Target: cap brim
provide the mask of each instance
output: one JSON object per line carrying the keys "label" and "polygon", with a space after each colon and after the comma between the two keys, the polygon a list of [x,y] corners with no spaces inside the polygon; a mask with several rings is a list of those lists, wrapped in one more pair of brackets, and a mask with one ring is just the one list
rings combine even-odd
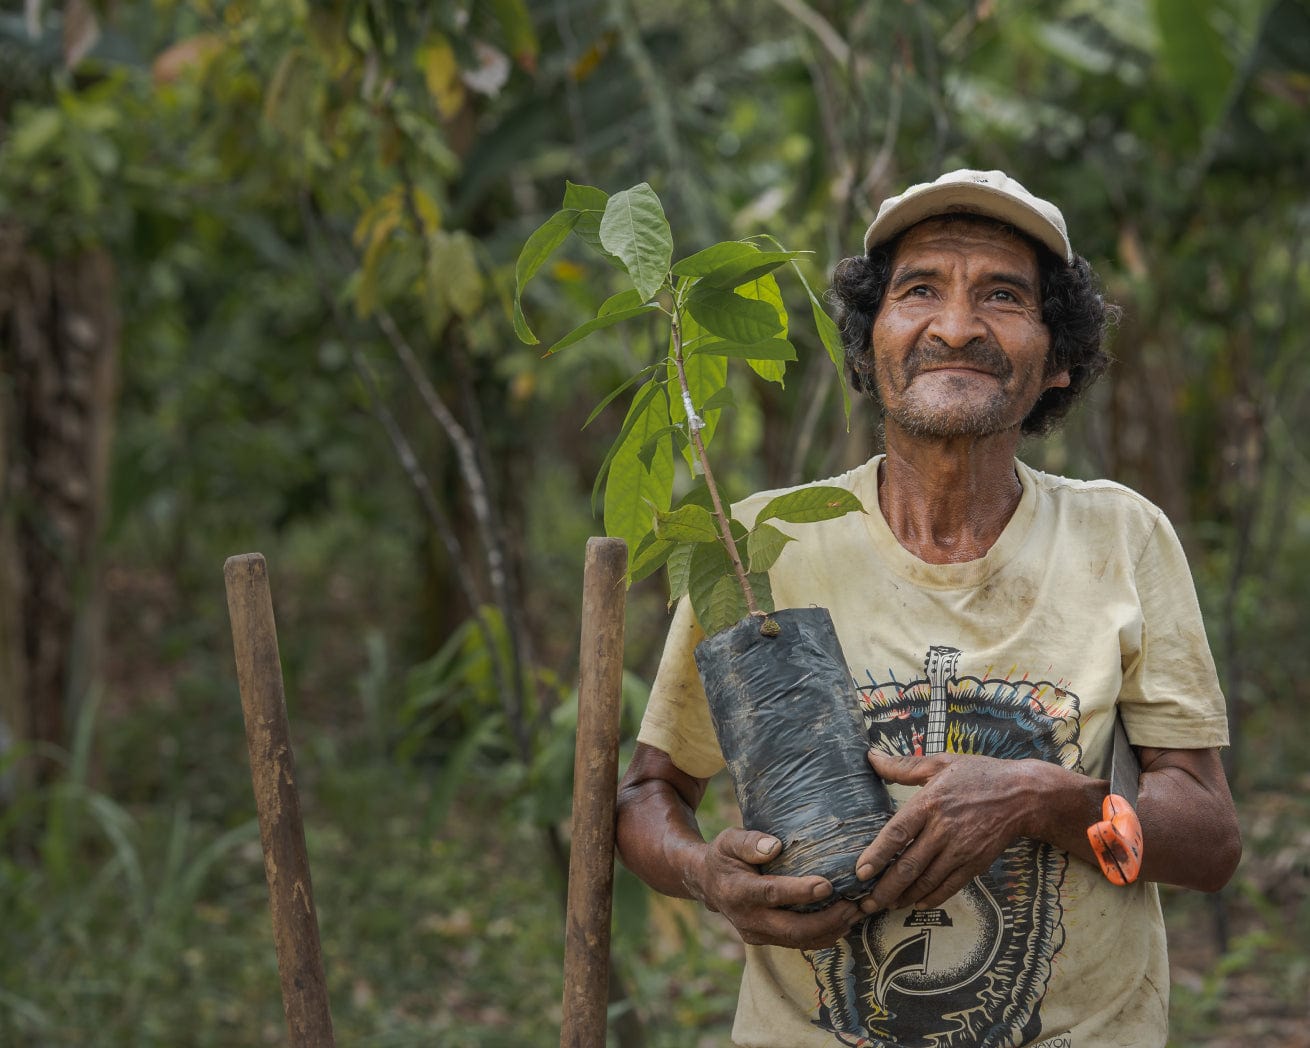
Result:
{"label": "cap brim", "polygon": [[878,217],[867,230],[864,242],[866,252],[878,244],[884,243],[910,227],[929,218],[955,213],[977,214],[1009,224],[1038,241],[1067,262],[1072,260],[1072,249],[1066,234],[1047,216],[1009,194],[979,183],[952,183],[929,186],[905,197]]}

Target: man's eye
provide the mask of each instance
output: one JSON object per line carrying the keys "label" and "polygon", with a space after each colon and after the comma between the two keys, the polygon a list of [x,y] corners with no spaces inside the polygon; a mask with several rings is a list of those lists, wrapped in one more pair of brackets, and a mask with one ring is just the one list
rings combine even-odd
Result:
{"label": "man's eye", "polygon": [[1013,292],[1007,289],[997,289],[992,293],[992,297],[1005,302],[1017,302],[1018,298]]}
{"label": "man's eye", "polygon": [[923,297],[931,294],[931,289],[929,286],[920,284],[914,286],[909,289],[908,294],[911,296]]}

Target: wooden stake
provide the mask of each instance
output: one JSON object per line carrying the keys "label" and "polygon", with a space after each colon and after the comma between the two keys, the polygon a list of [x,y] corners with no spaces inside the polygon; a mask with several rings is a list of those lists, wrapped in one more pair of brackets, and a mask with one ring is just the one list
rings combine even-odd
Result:
{"label": "wooden stake", "polygon": [[237,669],[261,839],[284,1009],[293,1048],[333,1048],[334,1039],[284,697],[284,689],[266,563],[261,553],[234,556],[225,561],[224,572]]}
{"label": "wooden stake", "polygon": [[606,1042],[609,955],[614,871],[615,814],[626,595],[627,546],[622,539],[592,538],[587,543],[582,602],[579,701],[574,777],[571,850],[567,910],[561,1048],[603,1048]]}

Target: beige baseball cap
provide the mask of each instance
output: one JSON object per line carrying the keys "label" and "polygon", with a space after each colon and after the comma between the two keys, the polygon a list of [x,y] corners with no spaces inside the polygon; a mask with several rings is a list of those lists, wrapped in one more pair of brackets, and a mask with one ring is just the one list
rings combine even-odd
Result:
{"label": "beige baseball cap", "polygon": [[1062,212],[1055,205],[1030,193],[1021,183],[998,170],[984,171],[961,169],[943,175],[933,182],[913,185],[900,195],[883,201],[874,221],[867,230],[864,241],[866,251],[893,238],[911,226],[928,218],[951,213],[978,214],[1007,223],[1037,240],[1068,262],[1074,258]]}

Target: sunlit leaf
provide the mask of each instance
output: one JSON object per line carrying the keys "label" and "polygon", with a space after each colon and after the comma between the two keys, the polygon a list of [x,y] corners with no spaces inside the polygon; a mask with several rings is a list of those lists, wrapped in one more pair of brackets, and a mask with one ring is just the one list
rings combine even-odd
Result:
{"label": "sunlit leaf", "polygon": [[652,304],[622,310],[599,316],[579,326],[551,346],[542,357],[547,357],[581,341],[597,331],[605,329],[627,320],[658,310],[659,306]]}
{"label": "sunlit leaf", "polygon": [[667,279],[673,246],[671,232],[659,199],[648,184],[643,183],[610,197],[600,223],[599,236],[602,247],[620,259],[644,301],[650,299]]}
{"label": "sunlit leaf", "polygon": [[745,344],[757,343],[771,338],[780,333],[783,327],[774,304],[746,297],[741,293],[725,291],[698,284],[687,298],[687,309],[695,320],[710,332],[730,341]]}
{"label": "sunlit leaf", "polygon": [[431,37],[417,50],[416,59],[422,71],[428,92],[439,114],[448,120],[454,117],[464,105],[465,88],[459,77],[459,65],[450,42],[443,36],[438,34]]}
{"label": "sunlit leaf", "polygon": [[668,557],[667,563],[669,584],[669,607],[688,594],[688,588],[692,557],[695,548],[695,544],[683,543],[675,545]]}
{"label": "sunlit leaf", "polygon": [[519,339],[528,344],[536,344],[540,341],[531,330],[522,311],[521,300],[524,288],[544,263],[565,240],[578,221],[579,211],[567,209],[556,212],[531,234],[521,250],[516,263],[516,286],[514,300],[514,327]]}
{"label": "sunlit leaf", "polygon": [[606,395],[598,405],[592,411],[584,422],[581,428],[585,429],[614,400],[634,384],[654,371],[660,365],[652,365],[639,371]]}
{"label": "sunlit leaf", "polygon": [[803,252],[769,252],[757,251],[754,257],[740,259],[726,264],[701,278],[701,283],[724,290],[728,290],[757,279],[798,257]]}
{"label": "sunlit leaf", "polygon": [[795,539],[768,523],[759,523],[751,531],[748,537],[748,562],[751,573],[767,572],[777,560],[786,544]]}
{"label": "sunlit leaf", "polygon": [[711,514],[701,506],[687,505],[671,511],[655,513],[655,532],[661,538],[679,542],[713,542],[718,540],[718,532]]}
{"label": "sunlit leaf", "polygon": [[[778,325],[777,337],[784,339],[788,338],[788,316],[776,278],[770,273],[739,286],[735,293],[748,300],[752,300],[772,308]],[[749,360],[748,365],[762,378],[783,386],[786,366],[785,361],[763,360]],[[752,341],[749,339],[741,339],[740,341]]]}
{"label": "sunlit leaf", "polygon": [[652,457],[649,467],[643,465],[639,457],[642,448],[653,434],[670,425],[667,400],[661,387],[656,386],[659,394],[648,398],[643,405],[634,401],[634,416],[612,460],[604,497],[604,519],[607,536],[625,538],[630,549],[636,548],[652,527],[652,506],[657,510],[667,510],[671,504],[674,475],[674,461],[671,442],[662,442]]}
{"label": "sunlit leaf", "polygon": [[701,278],[709,276],[743,260],[759,259],[761,252],[754,244],[738,241],[726,241],[711,246],[680,260],[672,266],[672,272],[678,276]]}
{"label": "sunlit leaf", "polygon": [[797,359],[795,347],[784,339],[771,339],[760,342],[745,344],[723,340],[707,340],[700,343],[694,353],[699,354],[728,357],[738,359],[762,361],[791,361]]}
{"label": "sunlit leaf", "polygon": [[632,553],[629,564],[628,583],[632,585],[652,574],[669,561],[672,555],[679,547],[677,543],[660,539],[652,531]]}
{"label": "sunlit leaf", "polygon": [[645,304],[639,292],[634,288],[630,288],[611,296],[603,302],[597,311],[597,316],[601,317],[614,313],[636,308]]}
{"label": "sunlit leaf", "polygon": [[609,200],[608,194],[596,187],[567,182],[562,208],[580,211],[580,216],[574,230],[578,237],[595,250],[605,255],[610,256],[601,244],[599,232],[601,219]]}
{"label": "sunlit leaf", "polygon": [[766,504],[756,518],[756,526],[770,519],[776,519],[791,523],[807,523],[837,518],[851,512],[863,512],[863,506],[857,497],[849,490],[827,485],[814,485],[800,488],[775,497]]}
{"label": "sunlit leaf", "polygon": [[602,462],[595,479],[591,499],[594,513],[600,508],[600,494],[603,482],[617,454],[636,424],[643,416],[652,399],[659,397],[667,402],[661,384],[657,381],[649,381],[638,392],[629,408],[624,423]]}
{"label": "sunlit leaf", "polygon": [[[693,354],[684,359],[684,370],[692,402],[704,423],[700,436],[704,447],[709,448],[717,431],[719,413],[711,403],[715,395],[727,385],[727,359]],[[684,346],[689,342],[699,344],[710,338],[693,317],[683,313],[681,331]],[[686,424],[686,409],[679,395],[674,399],[671,412],[673,421]],[[695,474],[700,468],[694,449],[689,445],[684,447],[684,454],[689,468]],[[677,388],[677,368],[671,361],[668,367],[671,388]],[[670,357],[674,348],[670,344]]]}

